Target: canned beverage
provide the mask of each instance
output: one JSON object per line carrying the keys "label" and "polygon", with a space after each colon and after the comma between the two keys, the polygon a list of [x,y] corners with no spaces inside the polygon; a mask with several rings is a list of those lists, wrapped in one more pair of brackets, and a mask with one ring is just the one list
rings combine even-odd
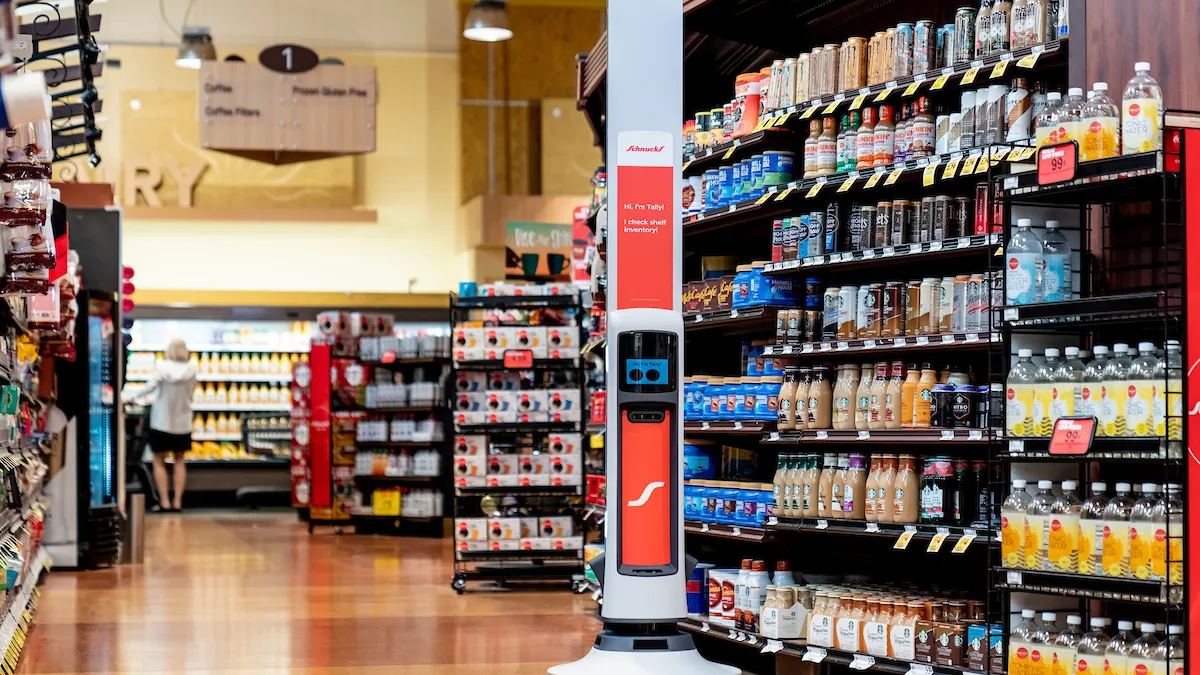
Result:
{"label": "canned beverage", "polygon": [[866,299],[867,306],[866,313],[866,332],[859,332],[858,338],[869,338],[880,337],[882,332],[882,315],[884,288],[882,283],[871,283],[868,288]]}
{"label": "canned beverage", "polygon": [[828,203],[824,216],[825,244],[825,253],[832,253],[850,250],[847,246],[842,246],[842,229],[840,224],[842,220],[842,204],[834,199]]}
{"label": "canned beverage", "polygon": [[770,66],[770,72],[769,87],[767,94],[766,111],[774,110],[780,108],[780,93],[782,89],[783,67],[783,59],[775,59]]}
{"label": "canned beverage", "polygon": [[855,321],[854,332],[850,338],[859,338],[866,337],[870,329],[870,299],[871,285],[862,285],[858,287],[857,295]]}
{"label": "canned beverage", "polygon": [[796,229],[798,238],[797,253],[797,259],[803,259],[809,257],[809,246],[808,235],[809,219],[807,215],[800,215],[791,217],[792,226]]}
{"label": "canned beverage", "polygon": [[936,52],[937,38],[935,25],[932,20],[923,19],[916,22],[913,28],[913,45],[912,74],[916,75],[933,71],[936,67]]}
{"label": "canned beverage", "polygon": [[953,332],[953,306],[956,276],[947,276],[942,279],[938,292],[938,333],[948,333]]}
{"label": "canned beverage", "polygon": [[998,84],[987,87],[987,100],[985,134],[985,145],[990,145],[1003,142],[1006,135],[1006,117],[1004,113],[1005,101],[1008,91],[1007,85]]}
{"label": "canned beverage", "polygon": [[934,202],[934,214],[932,226],[931,241],[940,241],[950,237],[950,219],[953,208],[951,198],[947,195],[936,195]]}
{"label": "canned beverage", "polygon": [[907,229],[910,225],[912,209],[911,201],[906,200],[894,200],[891,205],[891,221],[889,239],[889,244],[893,246],[908,243],[907,233]]}
{"label": "canned beverage", "polygon": [[697,152],[710,148],[714,144],[712,143],[711,124],[712,118],[710,112],[697,112],[695,116],[695,123],[694,142]]}
{"label": "canned beverage", "polygon": [[794,104],[799,105],[805,103],[811,98],[810,79],[811,58],[809,54],[800,54],[796,60],[796,71],[794,77]]}
{"label": "canned beverage", "polygon": [[953,66],[954,32],[954,24],[947,24],[937,28],[936,43],[936,67],[940,69]]}
{"label": "canned beverage", "polygon": [[951,119],[949,114],[945,114],[936,116],[935,125],[935,135],[934,154],[944,155],[950,153],[950,131]]}
{"label": "canned beverage", "polygon": [[881,58],[883,71],[883,81],[891,80],[897,76],[895,72],[896,64],[896,57],[895,59],[897,36],[897,30],[894,26],[885,30],[882,42]]}
{"label": "canned beverage", "polygon": [[823,333],[823,312],[819,310],[805,310],[802,322],[803,331],[802,342],[813,342],[818,341]]}
{"label": "canned beverage", "polygon": [[838,44],[826,44],[824,47],[824,76],[825,88],[821,94],[823,96],[836,93],[839,81],[840,47]]}
{"label": "canned beverage", "polygon": [[868,77],[866,53],[867,47],[867,39],[860,37],[849,37],[843,46],[842,57],[843,66],[842,79],[843,86],[842,91],[857,89],[868,86]]}
{"label": "canned beverage", "polygon": [[791,345],[800,344],[802,340],[802,331],[801,327],[803,310],[794,309],[786,311],[787,317],[787,322],[786,343]]}
{"label": "canned beverage", "polygon": [[991,228],[989,215],[990,209],[990,205],[988,195],[988,183],[984,182],[976,183],[975,190],[973,227],[972,233],[976,235],[988,234]]}
{"label": "canned beverage", "polygon": [[958,237],[969,236],[972,232],[970,225],[972,221],[973,209],[971,197],[955,197],[954,202],[951,219],[952,234],[949,236]]}
{"label": "canned beverage", "polygon": [[[827,287],[824,294],[823,303],[824,308],[823,313],[821,335],[819,339],[828,340],[834,340],[837,336],[839,319],[840,287]],[[819,341],[817,338],[812,341]]]}
{"label": "canned beverage", "polygon": [[825,213],[822,211],[812,211],[808,216],[808,256],[819,256],[826,254],[825,247],[826,238],[825,235]]}
{"label": "canned beverage", "polygon": [[905,335],[916,335],[920,333],[920,303],[921,285],[922,283],[920,279],[908,281],[905,286],[905,298],[904,302],[905,330]]}
{"label": "canned beverage", "polygon": [[892,75],[892,79],[913,75],[914,57],[914,27],[912,23],[903,22],[896,26],[894,42],[894,63]]}
{"label": "canned beverage", "polygon": [[836,338],[842,340],[851,339],[856,336],[856,328],[859,286],[845,285],[840,288],[838,296],[837,314],[838,320]]}
{"label": "canned beverage", "polygon": [[888,281],[883,288],[880,337],[891,337],[904,335],[904,283],[897,281]]}
{"label": "canned beverage", "polygon": [[785,108],[792,106],[795,102],[795,81],[797,60],[793,58],[783,59],[782,70],[779,82],[779,98],[778,107]]}
{"label": "canned beverage", "polygon": [[983,274],[974,274],[970,276],[967,288],[967,311],[965,329],[968,333],[986,330],[987,324],[986,313],[984,309],[987,293],[985,287],[985,279]]}
{"label": "canned beverage", "polygon": [[875,216],[871,248],[875,248],[892,245],[891,238],[892,201],[881,201],[876,204]]}
{"label": "canned beverage", "polygon": [[704,174],[704,196],[702,205],[702,209],[710,209],[715,208],[721,205],[721,193],[722,189],[721,178],[721,171],[718,169],[707,169]]}
{"label": "canned beverage", "polygon": [[909,243],[921,242],[925,243],[933,241],[932,237],[935,206],[935,198],[932,196],[926,196],[922,198],[919,216],[918,230],[919,234],[917,240]]}
{"label": "canned beverage", "polygon": [[968,296],[968,290],[970,275],[958,275],[954,280],[954,291],[951,323],[953,332],[967,332]]}
{"label": "canned beverage", "polygon": [[783,259],[783,219],[774,219],[772,225],[772,262],[781,262]]}
{"label": "canned beverage", "polygon": [[775,344],[786,344],[788,317],[790,310],[784,309],[778,309],[776,315]]}
{"label": "canned beverage", "polygon": [[1032,102],[1027,80],[1023,78],[1015,78],[1012,82],[1012,88],[1007,92],[1005,106],[1007,131],[1004,139],[1010,143],[1030,139],[1032,135]]}
{"label": "canned beverage", "polygon": [[718,145],[728,138],[724,131],[724,124],[725,112],[724,108],[715,108],[710,111],[710,140],[712,146]]}
{"label": "canned beverage", "polygon": [[947,145],[947,151],[951,153],[960,152],[962,149],[961,143],[962,139],[962,121],[963,117],[962,113],[955,112],[949,115],[949,125]]}
{"label": "canned beverage", "polygon": [[956,10],[954,28],[953,64],[964,63],[975,59],[977,11],[971,7],[961,7]]}
{"label": "canned beverage", "polygon": [[975,110],[975,91],[965,91],[961,93],[960,103],[961,119],[961,131],[960,150],[964,151],[976,147],[976,138],[975,131],[976,127]]}
{"label": "canned beverage", "polygon": [[983,147],[987,145],[987,133],[989,93],[987,87],[983,87],[976,90],[974,99],[975,103],[974,107],[975,127],[975,147]]}
{"label": "canned beverage", "polygon": [[723,105],[723,138],[732,138],[735,121],[734,110],[736,106],[736,101],[732,101]]}

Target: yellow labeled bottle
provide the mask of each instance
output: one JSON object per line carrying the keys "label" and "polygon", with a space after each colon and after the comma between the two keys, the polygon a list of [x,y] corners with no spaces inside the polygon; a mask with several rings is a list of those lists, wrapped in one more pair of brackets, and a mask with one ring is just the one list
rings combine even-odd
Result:
{"label": "yellow labeled bottle", "polygon": [[1050,647],[1051,651],[1048,670],[1051,675],[1076,675],[1075,670],[1079,644],[1083,637],[1081,616],[1074,614],[1066,616],[1067,628],[1056,636]]}
{"label": "yellow labeled bottle", "polygon": [[203,375],[206,375],[210,373],[211,365],[208,353],[202,353],[199,358],[198,365],[198,372]]}
{"label": "yellow labeled bottle", "polygon": [[216,373],[220,375],[227,375],[232,373],[231,368],[231,362],[228,354],[221,354],[217,362],[217,368]]}
{"label": "yellow labeled bottle", "polygon": [[1127,435],[1125,411],[1128,395],[1128,384],[1129,372],[1132,362],[1128,355],[1128,344],[1118,343],[1113,346],[1114,357],[1105,365],[1101,395],[1096,414],[1098,421],[1097,435],[1112,437],[1123,437]]}
{"label": "yellow labeled bottle", "polygon": [[1057,372],[1061,364],[1059,349],[1049,348],[1045,350],[1045,362],[1037,368],[1035,375],[1033,417],[1034,435],[1040,437],[1049,437],[1053,429],[1052,409],[1055,397]]}
{"label": "yellow labeled bottle", "polygon": [[1025,609],[1021,611],[1022,620],[1013,629],[1008,637],[1009,648],[1008,661],[1008,675],[1035,675],[1035,669],[1031,660],[1031,656],[1033,649],[1033,638],[1038,628],[1035,611],[1031,609]]}
{"label": "yellow labeled bottle", "polygon": [[1079,531],[1079,550],[1078,565],[1080,574],[1103,574],[1102,569],[1103,521],[1105,508],[1109,499],[1106,493],[1107,483],[1094,481],[1091,485],[1092,492],[1088,499],[1084,501],[1080,512]]}
{"label": "yellow labeled bottle", "polygon": [[1150,75],[1150,63],[1138,61],[1135,65],[1135,77],[1130,80],[1123,91],[1122,100],[1122,155],[1162,150],[1162,92],[1157,82]]}
{"label": "yellow labeled bottle", "polygon": [[1026,526],[1023,544],[1025,560],[1025,568],[1035,570],[1049,569],[1046,563],[1047,553],[1049,516],[1054,497],[1052,492],[1053,484],[1050,480],[1038,480],[1038,492],[1034,497],[1029,506],[1026,513]]}
{"label": "yellow labeled bottle", "polygon": [[1180,344],[1175,340],[1168,340],[1166,347],[1166,354],[1163,378],[1166,383],[1166,391],[1162,402],[1163,408],[1160,413],[1156,403],[1155,414],[1156,434],[1160,436],[1165,435],[1171,440],[1182,440],[1183,417],[1183,361]]}
{"label": "yellow labeled bottle", "polygon": [[1030,646],[1029,650],[1030,670],[1031,675],[1051,675],[1052,671],[1051,657],[1054,645],[1058,636],[1056,623],[1057,615],[1052,612],[1042,612],[1041,617],[1042,621],[1030,636]]}
{"label": "yellow labeled bottle", "polygon": [[216,419],[214,415],[210,413],[206,418],[205,425],[205,433],[210,436],[215,436],[217,427],[216,423]]}
{"label": "yellow labeled bottle", "polygon": [[1134,638],[1132,634],[1133,626],[1132,621],[1117,621],[1118,633],[1109,643],[1105,653],[1104,675],[1127,675],[1129,657]]}
{"label": "yellow labeled bottle", "polygon": [[1026,568],[1024,548],[1023,544],[1026,532],[1026,513],[1034,498],[1026,492],[1026,480],[1016,479],[1013,483],[1011,494],[1004,501],[1001,508],[1001,560],[1004,567],[1017,568]]}
{"label": "yellow labeled bottle", "polygon": [[[1155,543],[1160,547],[1152,553],[1153,558],[1152,563],[1156,570],[1165,568],[1168,582],[1173,585],[1182,585],[1184,581],[1184,510],[1181,485],[1172,483],[1167,486],[1166,496],[1161,503],[1161,509],[1156,505],[1156,519]],[[1165,532],[1161,529],[1164,523],[1160,519],[1166,520]]]}
{"label": "yellow labeled bottle", "polygon": [[266,373],[274,375],[282,374],[280,356],[276,353],[272,353],[268,360]]}
{"label": "yellow labeled bottle", "polygon": [[223,413],[218,415],[216,423],[216,430],[217,434],[222,435],[228,433],[228,420],[225,414]]}
{"label": "yellow labeled bottle", "polygon": [[1141,437],[1156,435],[1155,410],[1159,394],[1166,384],[1165,373],[1162,363],[1155,354],[1155,346],[1149,342],[1141,342],[1138,346],[1138,356],[1133,359],[1130,367],[1125,411],[1126,427],[1130,436]]}
{"label": "yellow labeled bottle", "polygon": [[1130,483],[1121,482],[1116,485],[1116,496],[1106,505],[1104,514],[1101,571],[1102,575],[1114,577],[1129,577],[1129,520],[1134,502],[1129,496],[1131,489]]}
{"label": "yellow labeled bottle", "polygon": [[1010,371],[1008,378],[1005,406],[1006,430],[1010,437],[1030,437],[1035,435],[1034,419],[1036,368],[1032,362],[1032,349],[1019,349],[1018,354],[1018,361]]}
{"label": "yellow labeled bottle", "polygon": [[1079,570],[1080,517],[1082,502],[1076,493],[1077,482],[1068,480],[1062,482],[1062,494],[1054,499],[1051,505],[1047,528],[1047,555],[1045,569],[1051,571],[1059,571],[1075,573]]}
{"label": "yellow labeled bottle", "polygon": [[[1130,558],[1130,572],[1136,578],[1144,580],[1153,578],[1152,562],[1153,544],[1155,537],[1156,524],[1154,520],[1155,507],[1159,502],[1158,485],[1151,483],[1142,483],[1142,497],[1136,501],[1130,514],[1129,538]],[[1165,528],[1165,512],[1164,514],[1162,526]]]}
{"label": "yellow labeled bottle", "polygon": [[1082,384],[1087,368],[1079,358],[1079,348],[1071,346],[1065,349],[1065,359],[1058,368],[1055,374],[1049,411],[1051,426],[1059,417],[1087,414],[1081,410],[1076,411],[1076,403],[1080,397]]}
{"label": "yellow labeled bottle", "polygon": [[1159,640],[1155,637],[1155,624],[1148,622],[1142,622],[1139,627],[1141,634],[1131,645],[1128,657],[1127,675],[1165,675],[1165,660],[1160,661],[1157,656],[1160,646]]}
{"label": "yellow labeled bottle", "polygon": [[203,402],[206,404],[214,404],[216,401],[216,389],[214,384],[208,383],[204,390],[204,398]]}
{"label": "yellow labeled bottle", "polygon": [[194,415],[192,430],[193,435],[203,436],[204,432],[204,422],[202,416],[198,415]]}
{"label": "yellow labeled bottle", "polygon": [[1119,141],[1120,111],[1114,100],[1108,96],[1108,85],[1104,82],[1093,83],[1092,95],[1085,104],[1081,118],[1080,162],[1113,157],[1119,153]]}
{"label": "yellow labeled bottle", "polygon": [[217,385],[214,397],[214,403],[218,405],[224,405],[228,404],[228,395],[225,383],[221,383]]}

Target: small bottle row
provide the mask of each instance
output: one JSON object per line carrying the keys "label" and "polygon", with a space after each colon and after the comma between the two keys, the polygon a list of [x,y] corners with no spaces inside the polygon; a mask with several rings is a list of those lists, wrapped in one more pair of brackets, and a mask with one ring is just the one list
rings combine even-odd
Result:
{"label": "small bottle row", "polygon": [[356,422],[356,440],[360,442],[431,442],[443,440],[444,436],[443,423],[435,417],[431,416],[397,415],[379,416],[367,416]]}
{"label": "small bottle row", "polygon": [[379,449],[370,451],[361,451],[356,454],[356,475],[363,476],[403,477],[410,476],[438,476],[440,472],[440,453],[436,450]]}
{"label": "small bottle row", "polygon": [[[1059,668],[1069,675],[1090,675],[1094,673],[1125,673],[1131,675],[1181,675],[1184,671],[1184,630],[1182,625],[1168,625],[1143,622],[1139,624],[1140,636],[1133,636],[1134,622],[1126,620],[1117,621],[1117,635],[1111,636],[1106,632],[1112,620],[1102,617],[1092,617],[1089,622],[1090,632],[1083,634],[1081,616],[1069,614],[1066,618],[1067,628],[1060,631],[1057,621],[1058,615],[1053,612],[1042,612],[1040,622],[1034,609],[1024,609],[1021,613],[1022,619],[1007,636],[1009,673],[1057,672]],[[1048,668],[1045,664],[1057,664]]]}

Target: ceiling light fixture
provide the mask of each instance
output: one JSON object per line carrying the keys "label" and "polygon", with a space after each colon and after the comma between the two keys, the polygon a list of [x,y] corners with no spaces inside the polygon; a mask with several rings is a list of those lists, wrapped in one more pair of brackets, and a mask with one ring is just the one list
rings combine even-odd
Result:
{"label": "ceiling light fixture", "polygon": [[471,8],[467,16],[463,34],[466,39],[483,42],[498,42],[511,39],[513,34],[509,26],[504,0],[477,0]]}
{"label": "ceiling light fixture", "polygon": [[191,69],[200,69],[203,61],[216,59],[216,52],[212,40],[209,28],[200,26],[183,26],[181,42],[175,63],[179,67]]}

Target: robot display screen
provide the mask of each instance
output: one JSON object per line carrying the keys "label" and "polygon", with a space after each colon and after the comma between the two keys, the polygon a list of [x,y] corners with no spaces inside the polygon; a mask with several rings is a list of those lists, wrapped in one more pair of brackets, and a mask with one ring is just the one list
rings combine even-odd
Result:
{"label": "robot display screen", "polygon": [[677,356],[677,336],[673,333],[649,331],[621,333],[618,347],[620,362],[620,390],[633,393],[666,393],[676,390]]}

